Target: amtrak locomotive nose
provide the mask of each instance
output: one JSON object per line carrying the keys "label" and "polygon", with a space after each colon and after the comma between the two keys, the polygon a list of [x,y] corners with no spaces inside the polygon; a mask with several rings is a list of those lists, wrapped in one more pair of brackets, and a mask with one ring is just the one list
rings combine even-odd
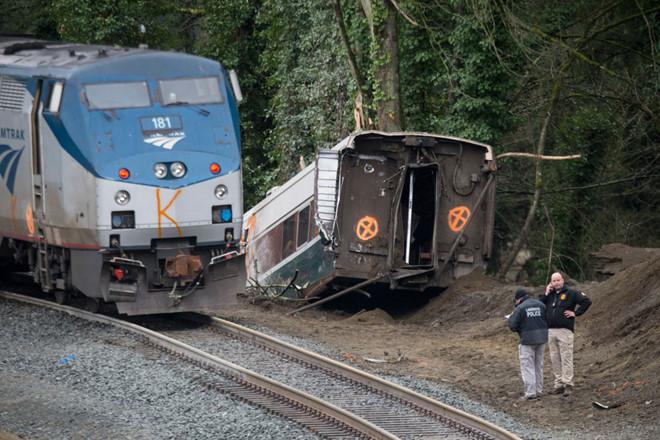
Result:
{"label": "amtrak locomotive nose", "polygon": [[0,106],[2,120],[25,137],[5,146],[11,150],[14,184],[0,188],[11,202],[0,207],[0,255],[12,255],[31,267],[43,290],[53,290],[63,302],[70,292],[80,292],[97,304],[102,300],[116,303],[119,312],[133,314],[216,309],[233,300],[234,295],[244,284],[244,270],[236,257],[236,232],[241,230],[242,202],[239,125],[236,98],[238,91],[218,62],[184,54],[97,46],[79,45],[1,38],[0,44],[0,99],[12,100],[14,107]]}

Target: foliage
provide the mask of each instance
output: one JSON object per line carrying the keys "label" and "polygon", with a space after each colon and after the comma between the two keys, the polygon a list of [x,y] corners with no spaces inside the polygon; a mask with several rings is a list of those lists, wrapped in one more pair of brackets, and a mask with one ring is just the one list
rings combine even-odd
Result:
{"label": "foliage", "polygon": [[273,127],[264,110],[269,106],[270,92],[266,85],[267,77],[264,71],[259,68],[258,60],[264,49],[264,44],[259,35],[260,29],[256,23],[261,4],[259,0],[228,0],[221,3],[213,0],[204,0],[202,6],[203,13],[198,24],[194,53],[217,60],[227,69],[235,69],[238,74],[244,98],[240,108],[241,118],[241,139],[243,158],[242,164],[246,206],[252,206],[258,202],[267,189],[275,185],[273,170],[277,166],[272,161],[272,157],[264,147],[267,143],[268,134]]}
{"label": "foliage", "polygon": [[[556,235],[552,257],[552,267],[565,270],[576,277],[590,277],[589,253],[608,242],[618,241],[633,245],[658,246],[660,241],[652,226],[659,216],[657,163],[660,159],[657,126],[659,72],[657,66],[658,7],[654,8],[652,2],[637,2],[633,9],[628,2],[615,1],[607,4],[594,1],[583,1],[547,6],[531,2],[499,2],[499,10],[526,60],[526,81],[529,98],[522,96],[516,100],[516,112],[531,122],[527,126],[528,134],[519,132],[532,144],[535,134],[532,123],[542,112],[538,99],[547,99],[552,81],[560,83],[560,100],[553,115],[546,154],[582,154],[581,161],[543,165],[543,204],[548,210],[547,217],[542,210],[536,214],[537,232],[530,237],[529,246],[536,251],[538,262],[548,258],[549,248],[548,229],[554,226]],[[529,174],[518,164],[500,185],[500,210],[510,208],[509,213],[519,212],[519,187],[532,189]],[[535,270],[531,273],[536,282],[542,282],[546,271]],[[507,228],[516,231],[515,220]],[[520,144],[521,137],[510,142]]]}
{"label": "foliage", "polygon": [[[348,62],[347,49],[351,51],[363,76],[366,113],[378,124],[378,109],[390,97],[383,68],[398,55],[401,120],[404,128],[460,136],[492,144],[497,152],[535,150],[554,89],[559,97],[549,116],[545,154],[583,154],[579,161],[541,163],[541,199],[526,245],[535,255],[526,266],[532,281],[544,282],[549,255],[552,268],[566,269],[572,277],[589,276],[589,253],[610,240],[636,245],[660,246],[660,236],[655,227],[660,216],[660,155],[658,122],[660,81],[660,7],[653,0],[612,1],[586,0],[547,2],[539,0],[397,0],[396,7],[398,54],[386,49],[383,31],[394,4],[388,0],[339,0],[350,45],[344,46],[331,0],[194,0],[167,2],[152,0],[93,2],[89,0],[19,0],[6,12],[2,30],[32,32],[51,39],[55,30],[66,40],[136,46],[141,42],[156,47],[189,51],[218,60],[227,68],[237,68],[246,100],[240,108],[247,208],[257,202],[269,187],[282,183],[298,171],[301,156],[309,164],[318,148],[328,147],[354,129],[353,109],[358,90]],[[499,162],[496,254],[502,254],[517,235],[527,213],[536,182],[534,164],[528,160],[506,158]]]}
{"label": "foliage", "polygon": [[3,6],[0,16],[0,32],[8,34],[31,34],[44,39],[57,39],[58,36],[56,22],[53,18],[49,10],[50,0],[16,0]]}
{"label": "foliage", "polygon": [[344,53],[338,44],[339,38],[335,23],[334,13],[330,4],[324,0],[296,0],[285,2],[278,0],[265,0],[259,13],[258,22],[262,28],[260,36],[266,44],[259,60],[259,67],[267,78],[266,86],[272,93],[268,107],[261,109],[274,124],[263,147],[278,169],[272,170],[280,183],[298,171],[301,156],[308,164],[313,160],[316,149],[330,147],[339,139],[351,131],[351,103],[353,94]]}
{"label": "foliage", "polygon": [[466,7],[472,14],[452,14],[453,28],[447,37],[451,63],[447,79],[449,84],[448,91],[452,96],[449,101],[450,109],[441,120],[443,131],[467,138],[498,145],[501,139],[514,125],[514,118],[510,110],[510,92],[516,87],[516,79],[511,71],[515,66],[513,62],[499,58],[498,55],[510,49],[506,34],[486,1],[474,2],[455,2],[456,7]]}
{"label": "foliage", "polygon": [[[134,46],[141,43],[160,48],[174,48],[185,46],[186,34],[185,18],[187,2],[180,2],[180,8],[175,7],[173,3],[156,0],[123,0],[105,1],[83,0],[53,0],[51,9],[58,24],[58,31],[63,40],[85,43],[98,43]],[[174,28],[178,32],[171,32]]]}

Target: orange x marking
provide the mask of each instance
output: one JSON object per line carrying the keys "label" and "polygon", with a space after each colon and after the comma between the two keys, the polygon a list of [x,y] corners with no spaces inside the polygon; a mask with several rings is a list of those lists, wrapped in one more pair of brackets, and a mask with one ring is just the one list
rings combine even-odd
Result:
{"label": "orange x marking", "polygon": [[470,210],[468,207],[461,205],[450,210],[448,214],[448,224],[450,229],[455,232],[460,232],[466,225],[470,215]]}
{"label": "orange x marking", "polygon": [[365,241],[371,240],[378,234],[379,230],[379,226],[377,220],[373,217],[369,216],[365,216],[360,218],[356,226],[356,234],[359,239]]}

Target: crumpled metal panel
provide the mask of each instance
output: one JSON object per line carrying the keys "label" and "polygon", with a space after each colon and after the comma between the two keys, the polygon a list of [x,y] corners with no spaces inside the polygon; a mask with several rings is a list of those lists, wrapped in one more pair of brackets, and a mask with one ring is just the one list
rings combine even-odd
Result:
{"label": "crumpled metal panel", "polygon": [[338,182],[337,177],[339,165],[339,152],[332,150],[322,150],[317,153],[316,168],[316,200],[317,204],[316,211],[316,216],[320,226],[326,237],[330,238],[333,232],[336,215],[338,186]]}

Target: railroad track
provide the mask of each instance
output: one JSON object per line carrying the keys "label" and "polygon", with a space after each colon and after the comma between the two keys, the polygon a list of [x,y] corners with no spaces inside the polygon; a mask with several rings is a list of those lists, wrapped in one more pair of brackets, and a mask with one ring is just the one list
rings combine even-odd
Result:
{"label": "railroad track", "polygon": [[[249,367],[268,377],[282,380],[360,416],[399,438],[514,439],[518,437],[491,423],[381,378],[243,326],[222,319],[201,315],[187,315],[185,319],[196,321],[214,330],[210,333],[204,328],[193,330],[187,328],[182,331],[165,331],[176,337],[183,337],[200,346],[206,351],[222,352],[226,356],[235,356],[242,359],[252,359]],[[233,339],[241,344],[240,353],[235,353],[236,347],[231,348],[221,339]]]}
{"label": "railroad track", "polygon": [[[80,318],[112,325],[139,334],[148,344],[217,374],[218,380],[204,379],[203,386],[229,394],[283,416],[315,432],[323,438],[363,438],[386,439],[404,438],[453,439],[518,439],[518,437],[484,420],[451,407],[375,376],[231,322],[202,315],[186,315],[185,319],[203,323],[201,327],[184,327],[155,331],[121,320],[6,292],[0,292],[0,296],[56,309]],[[172,317],[166,321],[146,323],[151,327],[162,327],[164,322],[171,323]],[[250,364],[250,370],[235,364]],[[208,352],[221,354],[223,358]]]}

